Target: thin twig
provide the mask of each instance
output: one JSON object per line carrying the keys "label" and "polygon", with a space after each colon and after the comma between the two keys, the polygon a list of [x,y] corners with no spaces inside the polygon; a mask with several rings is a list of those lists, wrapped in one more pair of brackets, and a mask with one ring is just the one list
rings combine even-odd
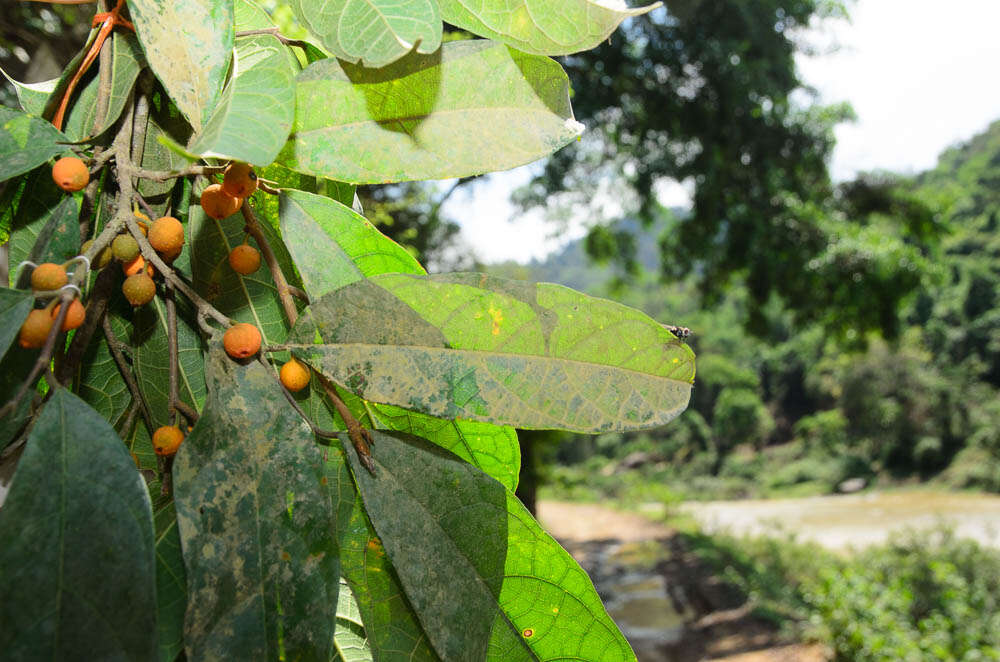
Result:
{"label": "thin twig", "polygon": [[84,324],[76,331],[68,349],[66,357],[58,376],[61,381],[65,382],[76,370],[86,352],[92,337],[105,313],[111,293],[117,281],[115,274],[109,268],[105,268],[98,275],[93,288],[88,299]]}
{"label": "thin twig", "polygon": [[160,182],[190,176],[200,175],[205,176],[223,173],[226,167],[225,165],[218,166],[206,165],[193,165],[184,169],[175,171],[160,171],[148,170],[138,167],[133,169],[133,174],[143,179]]}
{"label": "thin twig", "polygon": [[297,46],[305,50],[307,43],[303,41],[289,38],[282,35],[277,27],[239,31],[235,32],[235,37],[238,38],[259,35],[270,35],[276,37],[283,45]]}
{"label": "thin twig", "polygon": [[194,425],[199,420],[199,415],[195,409],[187,404],[183,401],[178,399],[174,404],[174,408],[183,416],[188,420],[189,424]]}
{"label": "thin twig", "polygon": [[361,462],[371,474],[375,475],[375,465],[372,457],[370,445],[373,441],[370,430],[363,428],[343,401],[336,392],[334,385],[323,375],[317,371],[317,374],[326,394],[344,421],[350,438]]}
{"label": "thin twig", "polygon": [[328,439],[337,438],[338,431],[329,431],[317,427],[303,410],[295,399],[291,392],[286,389],[272,369],[273,366],[266,360],[262,356],[258,355],[257,359],[268,371],[279,384],[287,400],[300,416],[307,424],[315,435],[319,437]]}
{"label": "thin twig", "polygon": [[127,360],[121,350],[121,342],[117,337],[108,319],[106,315],[102,319],[102,328],[113,358],[123,378],[134,401],[139,401],[143,420],[151,436],[155,428],[149,407],[143,396],[133,375]]}
{"label": "thin twig", "polygon": [[290,326],[294,326],[298,316],[298,312],[292,297],[287,280],[267,239],[261,229],[255,214],[247,201],[244,201],[241,207],[242,214],[246,222],[247,231],[252,235],[260,248],[265,261],[268,266],[276,286],[279,298]]}
{"label": "thin twig", "polygon": [[279,195],[282,189],[276,186],[277,185],[273,186],[268,180],[258,179],[258,189],[272,195]]}
{"label": "thin twig", "polygon": [[290,294],[301,300],[308,305],[310,302],[309,298],[306,292],[299,288],[288,284],[288,290]]}
{"label": "thin twig", "polygon": [[141,409],[141,402],[133,398],[126,418],[123,425],[120,427],[119,435],[123,440],[129,437],[137,415],[138,415]]}

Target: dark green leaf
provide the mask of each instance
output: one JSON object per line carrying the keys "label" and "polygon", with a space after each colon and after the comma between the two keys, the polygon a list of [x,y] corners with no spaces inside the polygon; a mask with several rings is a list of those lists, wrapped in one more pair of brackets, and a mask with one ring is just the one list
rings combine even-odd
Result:
{"label": "dark green leaf", "polygon": [[[187,166],[189,161],[169,147],[170,144],[186,144],[191,134],[190,126],[170,103],[166,95],[157,89],[152,95],[149,119],[147,125],[141,163],[143,168],[151,170],[177,170]],[[159,182],[142,178],[137,185],[139,193],[148,198],[164,195],[176,185],[174,180]]]}
{"label": "dark green leaf", "polygon": [[382,662],[435,662],[437,658],[399,583],[399,579],[366,515],[342,449],[332,445],[326,451],[325,471],[329,479],[331,497],[338,512],[338,535],[342,571],[356,600],[374,658]]}
{"label": "dark green leaf", "polygon": [[32,173],[15,211],[9,246],[9,258],[11,283],[19,287],[28,287],[30,269],[24,269],[15,283],[17,270],[22,261],[29,260],[36,263],[49,262],[61,263],[78,254],[81,242],[78,223],[82,194],[68,195],[56,186],[48,169],[42,168]]}
{"label": "dark green leaf", "polygon": [[326,48],[338,58],[351,63],[360,63],[364,66],[375,68],[387,65],[415,49],[418,53],[429,54],[437,50],[441,44],[442,26],[437,0],[366,0],[362,2],[347,0],[319,3],[302,0],[293,0],[290,4],[298,20],[314,34]]}
{"label": "dark green leaf", "polygon": [[319,299],[301,317],[289,339],[292,351],[341,385],[370,401],[395,405],[443,418],[466,418],[527,428],[554,428],[588,432],[638,429],[664,424],[678,415],[687,405],[694,376],[694,354],[669,331],[637,310],[606,300],[593,298],[557,285],[520,283],[478,274],[427,276],[384,274],[348,285]]}
{"label": "dark green leaf", "polygon": [[[29,374],[38,356],[38,351],[24,349],[15,344],[0,361],[0,402],[6,403],[13,398]],[[32,392],[30,391],[22,398],[14,412],[0,419],[0,450],[5,448],[16,439],[27,423],[30,417]]]}
{"label": "dark green leaf", "polygon": [[0,182],[27,172],[46,162],[51,158],[64,152],[66,147],[58,142],[68,142],[68,138],[46,121],[0,105]]}
{"label": "dark green leaf", "polygon": [[[169,363],[168,330],[165,302],[157,296],[151,303],[136,310],[134,321],[134,331],[131,344],[134,348],[133,365],[139,387],[150,408],[155,426],[167,425],[169,413]],[[184,316],[179,314],[177,322],[178,352],[178,393],[180,400],[198,409],[203,406],[205,395],[205,378],[201,339],[197,332],[187,322]]]}
{"label": "dark green leaf", "polygon": [[173,662],[184,646],[183,635],[184,616],[187,603],[186,579],[173,499],[162,496],[154,511],[156,539],[157,622],[159,658],[160,662]]}
{"label": "dark green leaf", "polygon": [[328,661],[331,657],[339,578],[336,530],[321,457],[310,429],[286,400],[273,372],[256,361],[244,366],[233,361],[218,346],[207,355],[208,400],[200,420],[181,447],[174,465],[175,504],[186,570],[189,600],[185,623],[185,644],[189,660],[224,659],[292,659]]}
{"label": "dark green leaf", "polygon": [[439,0],[443,17],[447,22],[485,37],[502,41],[524,52],[548,55],[562,55],[591,49],[603,42],[627,18],[643,14],[661,6],[661,2],[638,8],[627,8],[624,3],[600,2],[592,0]]}
{"label": "dark green leaf", "polygon": [[30,291],[14,290],[0,287],[0,358],[4,357],[12,342],[18,337],[20,328],[33,306],[34,298]]}
{"label": "dark green leaf", "polygon": [[196,131],[200,130],[218,103],[231,61],[234,38],[234,10],[232,1],[212,0],[129,0],[129,10],[148,63],[181,112]]}
{"label": "dark green leaf", "polygon": [[[219,310],[238,321],[252,324],[261,330],[264,343],[280,343],[287,335],[288,325],[269,271],[263,260],[257,272],[244,276],[233,271],[228,262],[228,256],[232,248],[244,242],[244,221],[239,212],[231,217],[218,221],[207,217],[196,202],[190,208],[189,221],[190,251],[193,283],[198,291]],[[284,272],[295,285],[294,270],[286,249],[275,231],[267,223],[260,223],[262,231],[266,235]]]}
{"label": "dark green leaf", "polygon": [[441,658],[449,660],[493,660],[505,662],[563,659],[596,661],[636,659],[629,646],[607,614],[586,572],[537,524],[512,493],[474,467],[422,439],[406,435],[375,433],[376,476],[362,468],[343,434],[347,452],[366,509],[414,609]]}
{"label": "dark green leaf", "polygon": [[155,566],[152,511],[146,487],[124,445],[104,419],[65,388],[54,392],[31,432],[0,517],[0,593],[5,597],[0,603],[0,647],[6,659],[108,659],[146,661],[155,658],[156,642]]}
{"label": "dark green leaf", "polygon": [[433,55],[411,54],[382,69],[372,70],[329,58],[312,64],[298,76],[296,116],[293,132],[278,160],[294,170],[358,184],[458,177],[511,168],[545,157],[578,136],[583,128],[572,117],[567,76],[556,62],[547,58],[521,53],[496,42],[466,40],[446,43]]}
{"label": "dark green leaf", "polygon": [[280,213],[282,234],[308,293],[314,298],[368,276],[381,273],[426,273],[417,261],[403,248],[380,232],[365,218],[348,207],[328,198],[295,190],[284,192],[280,198]]}
{"label": "dark green leaf", "polygon": [[64,130],[65,134],[75,141],[102,133],[118,120],[125,106],[140,71],[146,65],[138,42],[134,35],[115,32],[111,41],[112,63],[110,78],[111,92],[108,102],[108,113],[95,132],[94,127],[98,90],[100,83],[96,76],[79,92],[79,96],[74,100],[66,120]]}
{"label": "dark green leaf", "polygon": [[[85,352],[78,371],[78,395],[114,426],[127,410],[132,400],[131,395],[108,346],[99,329]],[[118,315],[110,314],[109,319],[117,337],[125,342],[131,335],[130,326]]]}

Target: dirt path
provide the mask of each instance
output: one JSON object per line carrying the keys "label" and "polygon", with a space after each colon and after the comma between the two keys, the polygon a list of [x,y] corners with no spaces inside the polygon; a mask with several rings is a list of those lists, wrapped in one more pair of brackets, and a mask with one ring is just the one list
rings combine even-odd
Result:
{"label": "dirt path", "polygon": [[672,532],[669,528],[640,515],[621,511],[595,504],[588,504],[546,501],[539,501],[538,506],[538,517],[548,532],[561,541],[578,543],[610,539],[615,539],[624,542],[637,542],[668,537]]}

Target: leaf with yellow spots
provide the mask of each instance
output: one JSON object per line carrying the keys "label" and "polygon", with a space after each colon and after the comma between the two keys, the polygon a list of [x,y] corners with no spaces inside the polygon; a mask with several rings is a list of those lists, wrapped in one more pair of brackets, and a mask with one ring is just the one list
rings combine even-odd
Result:
{"label": "leaf with yellow spots", "polygon": [[[383,273],[348,285],[323,296],[306,311],[289,335],[290,349],[336,383],[371,402],[388,404],[446,419],[468,419],[523,428],[552,428],[586,432],[622,431],[653,427],[669,422],[687,407],[695,372],[693,351],[665,328],[639,311],[610,301],[590,297],[558,285],[521,283],[477,274],[416,275]],[[317,333],[324,342],[314,343]]]}

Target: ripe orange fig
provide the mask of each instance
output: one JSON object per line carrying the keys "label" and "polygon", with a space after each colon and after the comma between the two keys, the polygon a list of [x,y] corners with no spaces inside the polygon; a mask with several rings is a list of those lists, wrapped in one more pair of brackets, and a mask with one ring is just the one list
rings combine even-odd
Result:
{"label": "ripe orange fig", "polygon": [[242,204],[241,200],[229,194],[222,190],[222,186],[218,184],[211,184],[205,188],[201,195],[200,200],[201,205],[205,213],[210,217],[217,220],[223,219],[237,212]]}
{"label": "ripe orange fig", "polygon": [[32,288],[36,290],[55,290],[61,288],[68,282],[68,278],[65,268],[60,265],[52,263],[44,263],[39,265],[33,270],[30,280]]}
{"label": "ripe orange fig", "polygon": [[238,323],[228,329],[223,336],[223,344],[226,352],[231,358],[243,359],[254,355],[260,350],[262,339],[261,333],[255,326],[245,323]]}
{"label": "ripe orange fig", "polygon": [[127,277],[122,286],[122,291],[126,298],[132,306],[141,306],[146,304],[154,298],[156,290],[155,284],[150,276],[146,273],[138,273]]}
{"label": "ripe orange fig", "polygon": [[282,366],[279,376],[282,383],[289,391],[296,392],[300,391],[310,384],[311,374],[308,368],[302,363],[293,358]]}
{"label": "ripe orange fig", "polygon": [[68,192],[75,192],[81,190],[86,187],[89,182],[89,173],[86,166],[81,159],[74,157],[63,157],[56,161],[52,170],[52,176],[57,186]]}
{"label": "ripe orange fig", "polygon": [[243,275],[248,275],[254,273],[260,267],[261,257],[259,251],[253,247],[247,244],[242,244],[233,248],[228,257],[229,264],[234,271]]}
{"label": "ripe orange fig", "polygon": [[138,254],[133,260],[123,263],[122,268],[126,276],[131,276],[142,272],[146,265],[145,258]]}
{"label": "ripe orange fig", "polygon": [[[84,306],[78,299],[74,299],[69,305],[65,318],[61,327],[61,331],[65,332],[80,327],[84,322],[86,315],[86,311]],[[55,321],[61,308],[61,304],[57,304],[52,310],[50,314],[53,321]]]}
{"label": "ripe orange fig", "polygon": [[237,162],[233,162],[225,169],[222,186],[222,190],[232,196],[241,199],[249,196],[257,189],[258,183],[258,179],[252,168],[249,164]]}
{"label": "ripe orange fig", "polygon": [[30,312],[20,329],[19,336],[19,343],[23,348],[30,349],[37,349],[43,346],[53,325],[53,319],[47,310],[41,309],[35,309]]}
{"label": "ripe orange fig", "polygon": [[166,456],[170,456],[176,453],[184,438],[183,432],[177,426],[162,426],[153,432],[152,442],[154,451],[157,455]]}
{"label": "ripe orange fig", "polygon": [[153,248],[162,254],[179,254],[185,239],[184,227],[178,219],[166,215],[154,221],[149,230],[148,239]]}

